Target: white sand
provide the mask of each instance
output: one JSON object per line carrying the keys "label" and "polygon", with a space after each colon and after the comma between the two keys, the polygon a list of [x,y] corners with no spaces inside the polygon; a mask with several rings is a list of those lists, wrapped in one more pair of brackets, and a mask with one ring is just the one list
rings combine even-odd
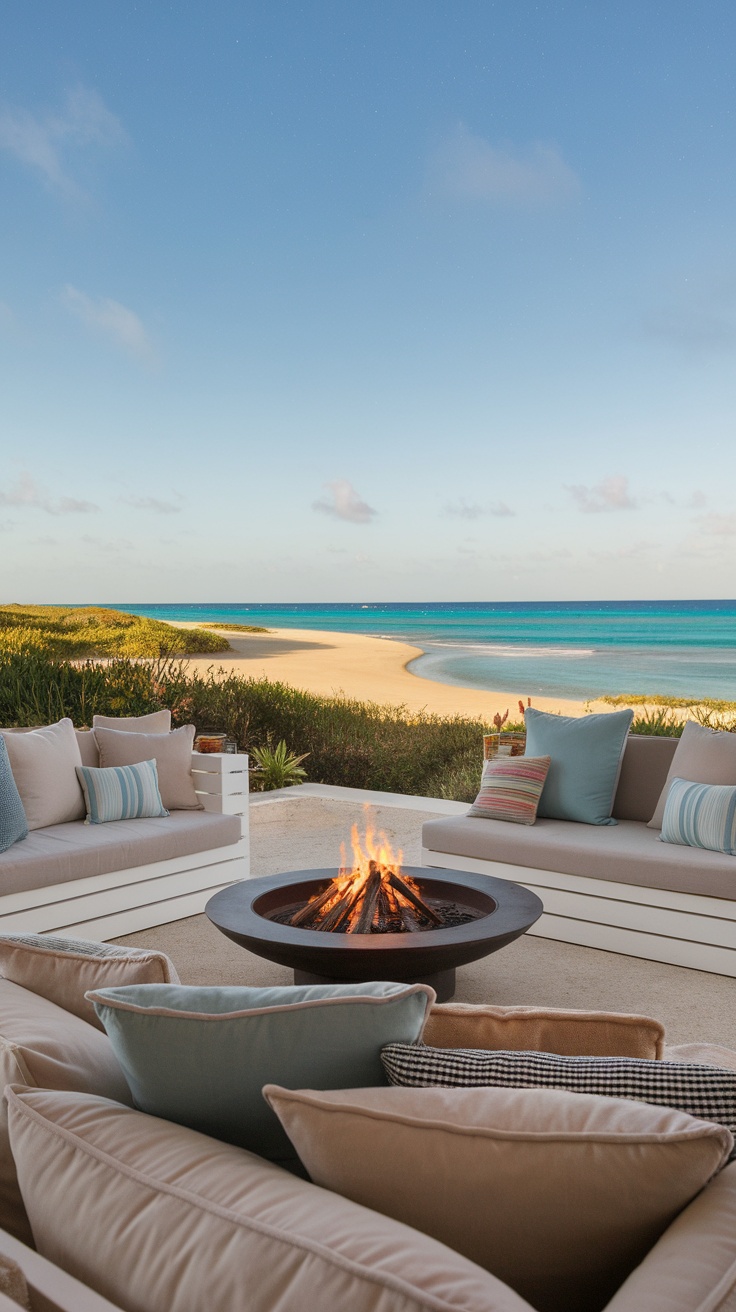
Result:
{"label": "white sand", "polygon": [[[342,695],[361,700],[406,707],[409,712],[424,710],[442,715],[461,715],[480,719],[489,726],[495,714],[509,711],[509,721],[520,720],[519,698],[526,704],[527,689],[521,686],[515,693],[487,691],[450,685],[420,677],[407,670],[406,665],[422,654],[421,649],[395,640],[348,633],[275,628],[266,634],[246,634],[235,631],[216,630],[230,641],[232,652],[191,656],[191,669],[204,671],[210,668],[249,677],[264,677],[324,696]],[[531,703],[541,710],[579,717],[587,710],[612,711],[607,703],[534,696]],[[176,627],[208,627],[182,622]]]}

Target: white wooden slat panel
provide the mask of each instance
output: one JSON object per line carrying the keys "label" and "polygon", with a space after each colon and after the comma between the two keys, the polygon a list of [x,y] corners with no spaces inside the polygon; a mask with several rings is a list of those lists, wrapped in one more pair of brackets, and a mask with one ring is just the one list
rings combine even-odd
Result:
{"label": "white wooden slat panel", "polygon": [[[35,1251],[30,1249],[5,1231],[0,1229],[0,1253],[18,1263],[25,1276],[31,1292],[31,1300],[33,1308],[53,1309],[57,1312],[121,1312],[118,1307],[87,1287]],[[8,1307],[18,1312],[18,1303],[8,1301]]]}
{"label": "white wooden slat panel", "polygon": [[205,774],[193,771],[192,777],[196,791],[214,795],[222,795],[239,794],[248,796],[248,777],[241,772],[229,774]]}
{"label": "white wooden slat panel", "polygon": [[698,942],[715,944],[736,949],[736,924],[713,917],[689,914],[603,898],[590,898],[557,889],[550,889],[526,879],[519,882],[536,893],[542,899],[546,913],[590,921],[594,920],[604,924]]}
{"label": "white wooden slat panel", "polygon": [[619,953],[736,978],[736,952],[729,949],[647,934],[642,934],[614,927],[554,916],[543,916],[528,932],[536,936]]}
{"label": "white wooden slat panel", "polygon": [[54,931],[62,937],[82,936],[97,941],[106,941],[160,925],[202,914],[208,899],[221,889],[230,886],[232,880],[219,885],[162,902],[129,909],[106,917],[81,921]]}
{"label": "white wooden slat panel", "polygon": [[237,772],[247,772],[249,759],[247,754],[241,753],[205,753],[193,752],[191,768],[193,772],[202,772],[219,775]]}
{"label": "white wooden slat panel", "polygon": [[110,872],[105,874],[0,896],[0,914],[11,913],[61,900],[65,900],[94,893],[110,888],[128,887],[133,884],[172,873],[205,867],[225,859],[236,860],[248,859],[247,832],[239,842],[229,845],[141,866]]}
{"label": "white wooden slat panel", "polygon": [[247,813],[248,807],[248,794],[238,793],[228,796],[222,796],[198,792],[197,796],[205,811],[212,813],[231,815],[243,815]]}

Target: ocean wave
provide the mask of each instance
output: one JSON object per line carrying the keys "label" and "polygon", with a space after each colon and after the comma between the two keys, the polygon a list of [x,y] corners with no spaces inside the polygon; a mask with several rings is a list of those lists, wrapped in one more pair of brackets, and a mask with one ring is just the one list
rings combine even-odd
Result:
{"label": "ocean wave", "polygon": [[[592,657],[596,655],[595,649],[583,648],[562,648],[553,646],[531,645],[474,644],[448,640],[444,641],[432,640],[427,655],[431,657],[433,653],[431,649],[441,647],[450,648],[456,653],[462,651],[494,657],[520,659],[539,658],[572,659]],[[437,657],[441,660],[442,654],[438,652]]]}

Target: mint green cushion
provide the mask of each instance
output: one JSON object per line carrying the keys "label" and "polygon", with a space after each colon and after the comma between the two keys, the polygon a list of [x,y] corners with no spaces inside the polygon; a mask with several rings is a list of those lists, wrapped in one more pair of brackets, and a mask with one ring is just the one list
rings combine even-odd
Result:
{"label": "mint green cushion", "polygon": [[549,756],[551,762],[537,812],[538,817],[576,821],[597,825],[612,825],[617,823],[611,815],[626,739],[633,717],[633,710],[583,716],[578,718],[553,715],[530,708],[525,711],[526,739],[525,754],[532,757]]}
{"label": "mint green cushion", "polygon": [[294,1163],[294,1150],[278,1120],[261,1095],[264,1084],[320,1090],[386,1085],[380,1050],[390,1042],[412,1043],[418,1040],[435,993],[426,986],[379,982],[363,984],[269,988],[197,987],[157,984],[116,987],[87,993],[111,1041],[138,1109],[176,1122],[285,1164]]}

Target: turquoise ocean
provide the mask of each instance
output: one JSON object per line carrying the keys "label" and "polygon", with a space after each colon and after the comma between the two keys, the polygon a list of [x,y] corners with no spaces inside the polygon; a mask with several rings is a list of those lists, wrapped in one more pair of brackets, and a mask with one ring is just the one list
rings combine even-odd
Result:
{"label": "turquoise ocean", "polygon": [[164,620],[235,623],[369,634],[402,640],[422,649],[423,654],[408,666],[416,675],[454,685],[504,691],[524,697],[537,695],[582,698],[622,694],[655,694],[736,701],[736,600],[723,601],[526,603],[218,604],[150,604],[120,603],[116,608]]}

